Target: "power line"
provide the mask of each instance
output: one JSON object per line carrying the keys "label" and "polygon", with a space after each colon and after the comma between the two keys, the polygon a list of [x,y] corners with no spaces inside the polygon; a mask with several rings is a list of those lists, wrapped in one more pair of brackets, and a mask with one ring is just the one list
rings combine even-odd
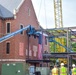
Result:
{"label": "power line", "polygon": [[46,9],[46,5],[45,0],[44,1],[44,9],[45,15],[45,19],[46,29],[47,27],[47,20]]}
{"label": "power line", "polygon": [[41,9],[42,1],[42,0],[41,1],[39,7],[38,18],[39,19]]}

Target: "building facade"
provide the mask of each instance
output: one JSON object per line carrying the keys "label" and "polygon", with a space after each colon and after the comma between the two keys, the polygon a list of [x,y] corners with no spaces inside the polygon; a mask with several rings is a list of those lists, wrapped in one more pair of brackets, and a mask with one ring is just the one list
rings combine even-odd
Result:
{"label": "building facade", "polygon": [[[35,29],[39,29],[40,28],[35,12],[33,7],[32,2],[31,0],[11,0],[13,1],[9,0],[0,0],[0,38],[6,35],[11,34],[11,33],[23,28],[24,27],[25,27],[29,25],[33,26]],[[38,47],[38,39],[39,41],[38,37],[35,38],[34,36],[30,36],[28,41],[28,35],[27,37],[26,31],[24,31],[7,40],[0,43],[0,61],[1,63],[14,62],[26,62],[26,58],[27,60],[28,58],[32,60],[34,60],[38,59],[38,54],[39,56],[38,52],[39,48]],[[44,46],[44,48],[45,46],[44,51],[48,49],[48,44]]]}

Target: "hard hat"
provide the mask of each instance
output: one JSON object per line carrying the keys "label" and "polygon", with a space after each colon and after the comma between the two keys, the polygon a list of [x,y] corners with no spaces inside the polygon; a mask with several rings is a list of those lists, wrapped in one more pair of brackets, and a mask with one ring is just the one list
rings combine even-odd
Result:
{"label": "hard hat", "polygon": [[75,64],[73,64],[72,67],[75,67]]}
{"label": "hard hat", "polygon": [[61,63],[61,67],[63,65],[64,67],[64,63]]}

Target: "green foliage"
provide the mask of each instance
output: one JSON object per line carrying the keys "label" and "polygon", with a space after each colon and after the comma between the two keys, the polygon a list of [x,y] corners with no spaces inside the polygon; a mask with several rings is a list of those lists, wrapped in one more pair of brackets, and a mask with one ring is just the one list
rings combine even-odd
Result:
{"label": "green foliage", "polygon": [[76,60],[72,60],[72,64],[73,62],[75,65],[76,61]]}
{"label": "green foliage", "polygon": [[72,43],[72,50],[76,52],[76,43]]}
{"label": "green foliage", "polygon": [[55,52],[55,46],[54,48],[55,44],[56,43],[52,42],[50,44],[50,52]]}
{"label": "green foliage", "polygon": [[76,43],[73,43],[72,46],[74,48],[76,48]]}

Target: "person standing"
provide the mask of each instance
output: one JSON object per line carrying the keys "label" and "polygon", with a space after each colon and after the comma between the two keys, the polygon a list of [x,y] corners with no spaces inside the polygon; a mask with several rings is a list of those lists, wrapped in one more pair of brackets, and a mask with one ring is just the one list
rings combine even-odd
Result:
{"label": "person standing", "polygon": [[61,63],[60,70],[60,75],[67,75],[67,69],[68,68],[64,67],[64,63]]}
{"label": "person standing", "polygon": [[54,68],[52,70],[52,75],[58,75],[59,74],[58,70],[57,65],[54,65]]}
{"label": "person standing", "polygon": [[72,75],[76,75],[76,67],[74,63],[72,66],[74,68],[71,69]]}

